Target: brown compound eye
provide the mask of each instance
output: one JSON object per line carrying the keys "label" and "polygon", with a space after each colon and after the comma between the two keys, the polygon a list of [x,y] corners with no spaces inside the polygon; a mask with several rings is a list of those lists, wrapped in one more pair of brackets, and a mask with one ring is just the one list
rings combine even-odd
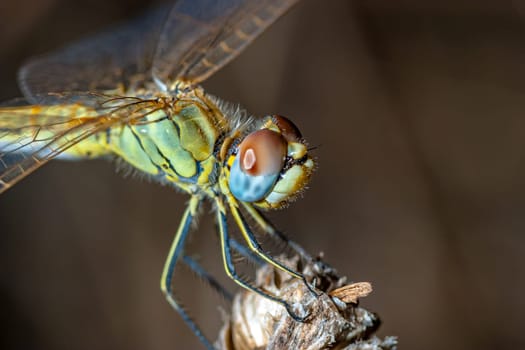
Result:
{"label": "brown compound eye", "polygon": [[293,142],[297,142],[302,139],[302,135],[297,127],[292,121],[287,118],[283,116],[277,115],[273,115],[273,119],[275,123],[280,130],[283,136],[288,141]]}
{"label": "brown compound eye", "polygon": [[287,149],[287,144],[281,135],[276,132],[266,129],[261,129],[250,134],[239,144],[239,153],[238,155],[241,169],[246,173],[253,176],[266,175],[279,173],[283,167]]}

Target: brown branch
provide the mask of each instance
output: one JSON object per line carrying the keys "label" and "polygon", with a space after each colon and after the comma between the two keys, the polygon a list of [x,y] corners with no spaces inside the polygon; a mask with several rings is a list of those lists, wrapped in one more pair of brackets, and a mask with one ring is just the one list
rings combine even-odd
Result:
{"label": "brown branch", "polygon": [[251,292],[241,290],[235,297],[231,314],[225,322],[216,344],[219,350],[246,350],[265,349],[269,350],[302,349],[308,350],[323,349],[354,350],[396,350],[397,341],[395,337],[387,337],[380,339],[373,335],[381,322],[376,314],[358,306],[358,299],[367,295],[373,290],[368,282],[346,284],[346,279],[337,276],[335,270],[325,264],[319,259],[301,269],[299,259],[284,260],[286,265],[302,271],[306,278],[324,292],[318,296],[313,295],[303,282],[269,266],[264,266],[257,271],[256,285],[286,300],[293,301],[299,312],[306,312],[310,315],[306,322],[298,322],[293,320],[282,306]]}

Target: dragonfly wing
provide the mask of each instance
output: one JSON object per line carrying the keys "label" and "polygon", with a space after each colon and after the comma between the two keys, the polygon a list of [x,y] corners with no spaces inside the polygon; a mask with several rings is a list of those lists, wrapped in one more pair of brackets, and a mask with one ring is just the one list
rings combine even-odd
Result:
{"label": "dragonfly wing", "polygon": [[[0,193],[8,189],[21,179],[63,152],[65,150],[100,130],[106,128],[107,119],[89,118],[76,122],[64,121],[57,117],[52,124],[58,125],[62,125],[70,130],[56,130],[62,127],[53,128],[42,125],[36,125],[29,127],[25,127],[24,134],[14,139],[10,138],[7,142],[2,140],[8,138],[7,131],[0,129]],[[0,120],[7,116],[5,111],[0,111]],[[10,115],[16,117],[20,117],[19,113],[14,113]],[[38,118],[38,115],[32,115]]]}
{"label": "dragonfly wing", "polygon": [[158,38],[165,18],[169,12],[170,7],[161,7],[134,22],[117,27],[110,31],[77,42],[55,52],[30,60],[19,70],[19,85],[25,97],[33,104],[49,103],[45,94],[49,92],[80,91],[106,91],[128,86],[132,81],[151,80],[150,69]]}
{"label": "dragonfly wing", "polygon": [[179,0],[171,11],[160,36],[153,64],[153,77],[161,88],[170,89],[176,81],[184,81],[192,83],[199,83],[207,78],[234,58],[253,40],[299,0]]}
{"label": "dragonfly wing", "polygon": [[[97,99],[92,97],[93,107],[78,103],[72,104],[34,105],[0,108],[0,193],[8,189],[21,179],[51,160],[82,141],[109,128],[137,121],[144,117],[154,108],[155,102],[136,99],[99,97],[96,104]],[[67,101],[73,100],[73,96],[67,95],[63,98]],[[87,98],[80,96],[81,100],[87,100]]]}

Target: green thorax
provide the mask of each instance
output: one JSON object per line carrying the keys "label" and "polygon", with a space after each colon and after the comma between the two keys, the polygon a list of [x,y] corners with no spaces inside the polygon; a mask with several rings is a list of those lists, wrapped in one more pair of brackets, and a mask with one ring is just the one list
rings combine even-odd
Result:
{"label": "green thorax", "polygon": [[111,128],[97,136],[98,143],[102,142],[109,150],[137,169],[150,175],[159,180],[180,184],[196,184],[201,185],[212,184],[216,182],[218,163],[217,164],[218,142],[228,124],[223,115],[213,103],[207,99],[201,100],[191,99],[182,99],[167,103],[161,108],[151,111],[138,122]]}

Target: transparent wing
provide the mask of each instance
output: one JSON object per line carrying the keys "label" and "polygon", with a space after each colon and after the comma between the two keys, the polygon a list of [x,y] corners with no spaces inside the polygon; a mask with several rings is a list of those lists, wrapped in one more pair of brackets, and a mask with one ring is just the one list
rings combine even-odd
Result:
{"label": "transparent wing", "polygon": [[24,95],[31,104],[48,103],[46,92],[81,91],[105,91],[128,86],[133,83],[139,83],[143,80],[151,80],[150,72],[152,61],[160,31],[170,8],[165,6],[154,10],[138,20],[90,38],[82,40],[55,52],[31,60],[19,70],[19,85]]}
{"label": "transparent wing", "polygon": [[253,40],[299,0],[179,0],[173,8],[162,31],[153,63],[153,75],[156,82],[162,87],[170,89],[177,80],[197,83],[203,81],[235,57]]}
{"label": "transparent wing", "polygon": [[[86,96],[79,96],[75,98],[71,93],[62,97],[68,104],[18,106],[0,108],[0,193],[8,189],[24,177],[71,147],[88,138],[111,127],[134,122],[149,114],[155,107],[155,101],[143,100],[133,98],[90,95],[91,99]],[[90,104],[68,103],[75,99],[83,101],[90,101]],[[61,97],[54,95],[55,102],[59,101]]]}

